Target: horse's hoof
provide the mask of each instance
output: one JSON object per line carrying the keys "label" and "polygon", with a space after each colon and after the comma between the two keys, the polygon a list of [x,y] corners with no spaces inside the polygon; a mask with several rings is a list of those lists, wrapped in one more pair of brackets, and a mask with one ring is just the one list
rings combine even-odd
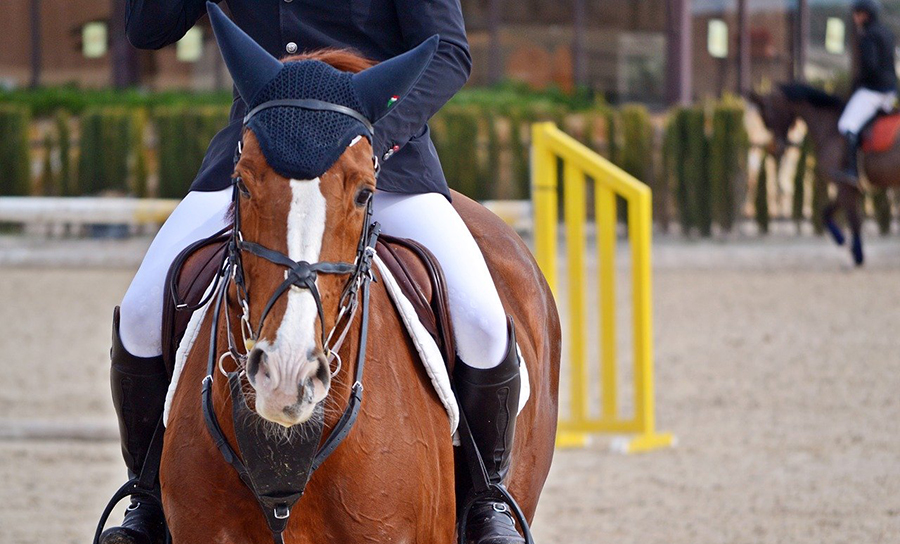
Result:
{"label": "horse's hoof", "polygon": [[830,234],[836,243],[838,245],[842,246],[846,242],[845,237],[840,228],[832,221],[827,221],[826,226]]}
{"label": "horse's hoof", "polygon": [[862,266],[864,263],[864,256],[863,251],[862,244],[861,240],[857,238],[854,241],[852,249],[852,253],[855,265],[858,267]]}

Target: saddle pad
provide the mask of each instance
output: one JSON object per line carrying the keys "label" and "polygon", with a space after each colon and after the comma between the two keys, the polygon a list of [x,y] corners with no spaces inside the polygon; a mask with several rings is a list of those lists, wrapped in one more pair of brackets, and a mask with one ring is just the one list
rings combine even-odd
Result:
{"label": "saddle pad", "polygon": [[[437,344],[432,336],[421,322],[413,305],[406,297],[390,271],[376,254],[374,261],[381,275],[390,296],[405,326],[437,393],[449,416],[451,433],[455,435],[459,420],[459,407],[450,385],[450,379],[444,359]],[[530,396],[530,383],[526,365],[518,345],[516,347],[520,365],[521,385],[519,405],[519,413],[524,408]]]}
{"label": "saddle pad", "polygon": [[900,131],[900,112],[887,115],[881,116],[875,120],[871,127],[866,134],[862,146],[863,151],[870,153],[877,153],[887,151],[892,148],[897,136]]}
{"label": "saddle pad", "polygon": [[[451,434],[455,435],[459,420],[459,407],[451,388],[450,379],[442,354],[434,339],[422,323],[411,302],[406,298],[396,280],[377,255],[374,260],[391,299],[418,353],[420,359],[448,415]],[[164,407],[164,424],[167,424],[174,394],[188,354],[193,347],[211,302],[194,312],[189,322],[183,338],[177,350],[173,372]],[[520,364],[521,382],[519,413],[524,408],[530,396],[530,385],[527,367],[518,345],[517,350]]]}

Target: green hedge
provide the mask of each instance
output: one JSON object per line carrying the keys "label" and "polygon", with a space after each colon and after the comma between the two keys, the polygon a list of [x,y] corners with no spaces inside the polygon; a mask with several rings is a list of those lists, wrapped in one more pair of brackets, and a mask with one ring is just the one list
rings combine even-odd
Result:
{"label": "green hedge", "polygon": [[136,143],[134,139],[134,112],[126,108],[112,107],[87,109],[81,118],[80,154],[78,180],[80,195],[96,195],[106,192],[129,193],[130,166]]}
{"label": "green hedge", "polygon": [[808,164],[812,146],[810,138],[807,136],[802,143],[793,182],[792,209],[792,217],[797,227],[798,233],[805,218],[804,209],[806,190],[806,176],[808,169]]}
{"label": "green hedge", "polygon": [[29,194],[31,187],[29,152],[30,115],[28,109],[20,106],[0,104],[0,196],[20,196]]}
{"label": "green hedge", "polygon": [[766,234],[769,232],[770,218],[768,202],[768,170],[767,165],[769,156],[764,152],[760,165],[757,180],[754,203],[755,205],[755,220],[761,234]]}
{"label": "green hedge", "polygon": [[704,235],[710,235],[712,221],[711,198],[709,184],[708,144],[705,125],[705,110],[701,107],[677,108],[670,117],[665,140],[666,169],[673,178],[676,185],[676,200],[683,234],[690,234],[695,227]]}
{"label": "green hedge", "polygon": [[742,103],[735,99],[727,98],[714,107],[709,149],[709,177],[712,195],[712,217],[722,230],[726,232],[731,231],[736,219],[737,206],[736,199],[737,188],[744,180],[749,142],[744,122],[744,108]]}
{"label": "green hedge", "polygon": [[25,89],[10,91],[0,91],[0,103],[9,103],[27,107],[35,117],[48,117],[53,115],[59,110],[64,110],[76,116],[93,109],[106,107],[154,109],[158,107],[177,106],[229,105],[233,102],[231,91],[201,92],[174,91],[152,92],[135,89],[120,90],[112,89],[82,89],[75,86],[62,86],[34,89]]}
{"label": "green hedge", "polygon": [[70,127],[71,121],[69,114],[61,109],[55,116],[55,123],[57,143],[56,149],[60,165],[57,177],[58,194],[62,196],[73,196],[78,195],[73,174],[71,155],[71,131]]}
{"label": "green hedge", "polygon": [[[99,107],[121,107],[150,109],[174,107],[230,106],[233,99],[231,90],[213,91],[149,91],[138,89],[84,89],[72,85],[36,89],[0,90],[0,103],[12,103],[28,107],[35,117],[52,116],[57,110],[62,109],[77,115],[89,109]],[[522,83],[507,82],[490,88],[467,88],[462,90],[451,100],[450,105],[490,110],[504,116],[508,116],[523,108],[541,110],[562,109],[568,111],[586,111],[603,104],[602,98],[585,91],[567,93],[555,87],[537,91]]]}
{"label": "green hedge", "polygon": [[223,107],[209,107],[197,108],[174,107],[157,109],[152,117],[157,130],[159,165],[159,175],[158,196],[162,198],[182,198],[187,192],[197,173],[212,137],[228,123],[228,109]]}
{"label": "green hedge", "polygon": [[875,217],[881,235],[886,235],[890,233],[892,218],[891,204],[887,190],[879,188],[872,191],[871,196]]}

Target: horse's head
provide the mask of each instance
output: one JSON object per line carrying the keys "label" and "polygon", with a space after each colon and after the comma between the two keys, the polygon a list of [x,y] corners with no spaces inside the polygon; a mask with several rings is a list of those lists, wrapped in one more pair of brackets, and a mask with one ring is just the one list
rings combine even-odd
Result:
{"label": "horse's head", "polygon": [[337,320],[346,286],[351,282],[368,219],[367,208],[375,187],[376,167],[373,158],[372,125],[403,99],[433,57],[437,41],[434,37],[413,50],[375,66],[347,51],[329,51],[277,61],[230,21],[214,3],[207,5],[222,54],[248,109],[240,159],[236,167],[236,227],[246,295],[236,289],[232,295],[247,302],[249,338],[246,374],[256,394],[255,408],[260,417],[288,427],[308,420],[329,392],[331,376],[325,341]]}
{"label": "horse's head", "polygon": [[794,105],[780,90],[776,90],[763,96],[753,91],[749,97],[751,102],[757,106],[760,116],[772,137],[769,143],[768,152],[780,161],[788,145],[788,135],[790,130],[799,117]]}

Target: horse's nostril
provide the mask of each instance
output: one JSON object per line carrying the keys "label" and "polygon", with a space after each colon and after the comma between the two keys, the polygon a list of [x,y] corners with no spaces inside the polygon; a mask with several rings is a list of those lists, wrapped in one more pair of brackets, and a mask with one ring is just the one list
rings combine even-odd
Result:
{"label": "horse's nostril", "polygon": [[301,382],[298,393],[299,398],[304,402],[308,403],[312,403],[314,398],[315,390],[312,377],[310,377]]}
{"label": "horse's nostril", "polygon": [[255,384],[256,377],[261,368],[268,378],[267,354],[262,349],[254,348],[251,352],[248,358],[247,369],[247,374],[251,384]]}

